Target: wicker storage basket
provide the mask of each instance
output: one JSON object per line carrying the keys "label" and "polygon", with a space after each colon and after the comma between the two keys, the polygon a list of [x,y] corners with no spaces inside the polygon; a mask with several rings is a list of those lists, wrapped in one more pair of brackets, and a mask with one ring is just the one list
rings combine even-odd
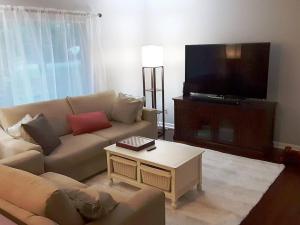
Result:
{"label": "wicker storage basket", "polygon": [[113,166],[113,172],[120,175],[136,180],[137,178],[137,163],[134,161],[133,161],[116,156],[112,156],[111,158]]}
{"label": "wicker storage basket", "polygon": [[165,191],[170,192],[171,188],[171,173],[167,171],[159,169],[144,165],[141,165],[141,168],[142,182],[148,185],[153,186]]}

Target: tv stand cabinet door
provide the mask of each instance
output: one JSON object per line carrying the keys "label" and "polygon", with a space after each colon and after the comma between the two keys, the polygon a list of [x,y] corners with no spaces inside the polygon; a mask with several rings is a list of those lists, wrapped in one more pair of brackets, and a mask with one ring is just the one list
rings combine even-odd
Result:
{"label": "tv stand cabinet door", "polygon": [[273,147],[273,126],[274,112],[270,111],[266,108],[258,108],[252,107],[254,108],[247,108],[242,110],[240,114],[243,115],[240,126],[241,127],[240,144],[241,147],[254,149],[262,152],[267,153],[268,150]]}
{"label": "tv stand cabinet door", "polygon": [[215,142],[222,144],[235,145],[235,146],[240,144],[240,131],[241,129],[240,124],[241,118],[240,116],[238,107],[235,105],[230,105],[216,104],[215,115],[214,113],[215,120],[217,124],[215,130],[216,135],[215,140]]}
{"label": "tv stand cabinet door", "polygon": [[202,107],[200,103],[196,105],[190,102],[180,101],[182,102],[175,102],[175,129],[174,138],[175,140],[192,142],[213,141],[216,136],[215,130],[216,126],[216,122],[214,116],[214,111],[213,107]]}

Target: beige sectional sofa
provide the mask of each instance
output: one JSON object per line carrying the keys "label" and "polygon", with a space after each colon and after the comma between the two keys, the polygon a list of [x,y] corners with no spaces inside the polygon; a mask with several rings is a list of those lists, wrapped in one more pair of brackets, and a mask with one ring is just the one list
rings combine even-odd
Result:
{"label": "beige sectional sofa", "polygon": [[[40,168],[41,175],[37,176],[27,172],[9,167],[0,165],[0,212],[18,224],[37,225],[129,225],[165,225],[165,200],[163,192],[156,190],[148,189],[139,191],[131,198],[124,199],[112,194],[112,196],[119,204],[107,215],[97,220],[90,222],[85,222],[79,213],[78,213],[63,189],[86,189],[93,188],[63,175],[51,172],[43,173],[43,167]],[[101,191],[110,191],[108,190],[98,190]]]}
{"label": "beige sectional sofa", "polygon": [[[17,153],[12,156],[0,160],[0,164],[8,165],[13,167],[18,168],[37,174],[41,174],[38,168],[41,162],[40,158],[43,157],[45,171],[50,171],[66,175],[77,180],[82,180],[106,169],[106,160],[104,147],[114,143],[118,140],[134,135],[144,136],[151,138],[157,138],[157,123],[156,110],[152,109],[143,109],[142,121],[131,124],[122,123],[115,121],[111,121],[112,127],[91,133],[73,136],[67,120],[67,115],[98,111],[105,111],[108,117],[111,118],[112,107],[117,97],[115,91],[108,91],[91,95],[78,97],[69,97],[65,99],[56,100],[24,105],[8,108],[4,108],[0,109],[0,123],[3,129],[0,132],[0,148],[8,150]],[[58,147],[48,156],[42,156],[40,146],[21,140],[17,140],[7,135],[4,131],[9,127],[21,120],[27,114],[34,116],[42,112],[50,123],[55,132],[60,138],[62,144]]]}

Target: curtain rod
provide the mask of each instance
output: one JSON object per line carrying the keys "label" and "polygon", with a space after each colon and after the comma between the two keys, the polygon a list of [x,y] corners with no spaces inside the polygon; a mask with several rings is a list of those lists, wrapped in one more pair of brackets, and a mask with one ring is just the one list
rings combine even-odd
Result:
{"label": "curtain rod", "polygon": [[41,12],[58,13],[64,13],[72,15],[87,15],[96,16],[100,18],[102,17],[102,14],[100,13],[93,13],[82,11],[75,11],[59,9],[51,8],[30,7],[20,6],[2,5],[0,5],[0,6],[0,10],[6,9],[11,10],[24,10],[30,12]]}

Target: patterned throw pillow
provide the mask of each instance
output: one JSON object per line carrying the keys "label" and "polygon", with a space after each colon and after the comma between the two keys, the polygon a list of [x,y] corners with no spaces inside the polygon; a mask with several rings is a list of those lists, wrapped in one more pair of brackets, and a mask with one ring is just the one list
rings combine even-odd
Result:
{"label": "patterned throw pillow", "polygon": [[63,190],[67,195],[72,202],[72,203],[84,219],[88,221],[95,220],[99,219],[105,216],[115,208],[118,204],[112,197],[109,193],[99,191],[95,188],[94,187],[90,187],[88,188],[78,189],[74,188],[66,189]]}

